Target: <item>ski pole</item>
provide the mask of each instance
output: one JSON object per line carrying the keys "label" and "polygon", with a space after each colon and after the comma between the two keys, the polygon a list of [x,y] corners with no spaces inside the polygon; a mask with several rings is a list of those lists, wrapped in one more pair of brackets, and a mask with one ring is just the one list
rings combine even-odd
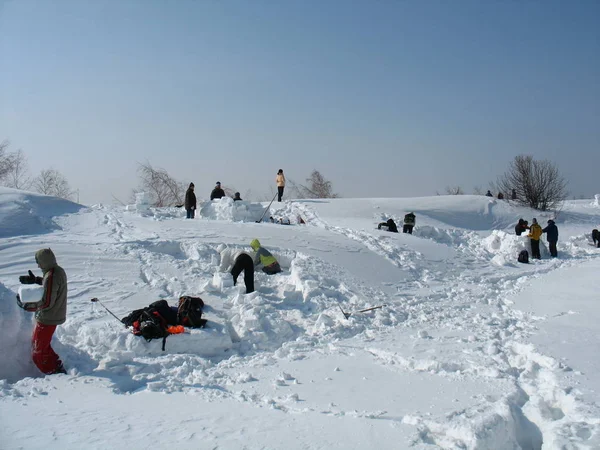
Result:
{"label": "ski pole", "polygon": [[276,193],[271,201],[263,213],[263,214],[259,220],[255,223],[261,223],[266,213],[269,209],[275,198],[278,194]]}
{"label": "ski pole", "polygon": [[103,308],[107,310],[108,314],[109,313],[122,324],[123,322],[113,313],[104,305],[102,303],[98,298],[93,298],[92,297],[91,302],[95,303],[99,303]]}

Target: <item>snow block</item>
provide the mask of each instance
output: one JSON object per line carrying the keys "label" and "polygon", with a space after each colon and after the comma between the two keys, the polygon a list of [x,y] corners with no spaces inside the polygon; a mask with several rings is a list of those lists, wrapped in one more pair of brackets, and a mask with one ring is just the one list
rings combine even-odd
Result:
{"label": "snow block", "polygon": [[232,340],[225,326],[216,322],[208,321],[206,328],[197,329],[185,328],[185,333],[172,335],[167,338],[164,353],[162,350],[162,339],[157,339],[147,342],[141,337],[128,333],[125,346],[129,350],[138,355],[143,354],[157,356],[168,354],[191,354],[206,358],[221,356],[226,351],[232,347]]}
{"label": "snow block", "polygon": [[19,287],[18,292],[22,302],[37,302],[42,299],[43,293],[43,287],[38,285],[23,285]]}
{"label": "snow block", "polygon": [[[255,203],[244,201],[238,201],[234,202],[230,197],[224,197],[223,198],[203,203],[199,210],[201,217],[214,220],[223,220],[241,222],[255,222],[259,220],[265,211],[265,207],[260,203]],[[268,217],[268,213],[264,215]]]}
{"label": "snow block", "polygon": [[225,288],[232,287],[234,286],[233,279],[232,275],[227,272],[216,272],[213,276],[213,281],[212,283],[214,287],[221,291]]}

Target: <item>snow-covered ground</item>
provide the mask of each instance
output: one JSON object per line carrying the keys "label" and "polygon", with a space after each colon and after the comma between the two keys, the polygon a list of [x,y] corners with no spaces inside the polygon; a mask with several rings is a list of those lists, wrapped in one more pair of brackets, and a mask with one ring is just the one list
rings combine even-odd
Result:
{"label": "snow-covered ground", "polygon": [[[247,212],[235,213],[233,204],[208,206],[201,218],[186,220],[182,209],[139,210],[98,205],[87,208],[60,200],[0,187],[0,449],[130,448],[269,449],[600,449],[600,309],[597,286],[600,267],[600,250],[591,246],[590,230],[600,226],[600,207],[591,200],[569,202],[555,220],[560,230],[559,259],[550,259],[544,242],[541,259],[525,266],[516,262],[517,253],[528,244],[511,231],[520,216],[530,221],[534,212],[486,197],[450,196],[398,199],[347,199],[292,201],[273,205],[268,216],[289,218],[292,225],[253,222],[254,206],[239,204]],[[68,375],[41,376],[28,357],[32,317],[15,306],[18,276],[36,268],[33,255],[40,247],[51,247],[69,277],[69,307],[67,323],[58,327],[53,344],[68,369]],[[148,343],[132,334],[90,298],[96,297],[119,317],[163,297],[175,303],[182,293],[204,298],[209,327],[169,337],[163,353],[160,340]],[[284,271],[274,276],[256,273],[256,293],[246,295],[241,276],[238,287],[218,283],[219,243],[246,249],[255,237],[281,261]],[[406,212],[415,211],[417,223],[413,236],[376,230],[376,224],[392,216],[398,224]],[[357,310],[380,305],[386,306],[362,314]],[[542,226],[551,215],[537,214]],[[298,215],[307,225],[296,225]]]}

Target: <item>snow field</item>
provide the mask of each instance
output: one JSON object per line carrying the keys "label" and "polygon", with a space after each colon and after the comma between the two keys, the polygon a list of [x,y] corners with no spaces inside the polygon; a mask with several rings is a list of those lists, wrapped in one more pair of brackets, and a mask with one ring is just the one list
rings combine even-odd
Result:
{"label": "snow field", "polygon": [[[361,441],[361,448],[453,448],[484,449],[595,448],[599,438],[598,406],[563,379],[569,368],[555,358],[541,352],[530,342],[547,319],[534,311],[524,311],[514,300],[532,284],[597,258],[598,252],[587,243],[590,225],[600,217],[596,210],[574,207],[563,214],[558,260],[543,259],[524,266],[515,259],[528,240],[508,233],[523,212],[506,203],[479,199],[432,198],[285,202],[273,207],[272,216],[303,217],[308,225],[244,224],[204,217],[191,221],[166,210],[140,214],[102,206],[54,220],[61,229],[44,238],[29,241],[16,235],[0,243],[11,264],[1,267],[2,320],[23,324],[10,335],[16,347],[4,357],[27,361],[30,318],[8,301],[18,288],[18,276],[32,267],[33,251],[49,239],[69,277],[69,319],[56,333],[55,347],[69,369],[69,375],[40,378],[31,366],[8,373],[0,388],[0,413],[14,411],[15,420],[27,414],[28,406],[50,410],[62,391],[88,392],[97,399],[96,409],[106,411],[97,425],[102,430],[122,424],[117,433],[124,442],[153,443],[161,447],[176,442],[197,445],[204,441],[235,449],[242,442],[249,448],[351,448]],[[161,297],[173,302],[184,293],[204,298],[209,328],[167,338],[167,352],[160,352],[160,341],[147,342],[130,334],[101,307],[88,301],[94,295],[120,317]],[[217,244],[247,249],[255,236],[281,260],[284,272],[274,276],[256,272],[256,293],[246,295],[242,275],[237,286],[219,282]],[[183,406],[165,421],[170,425],[144,430],[123,412],[131,404],[120,400],[130,394],[151,406],[160,405],[165,393],[193,398],[194,412]],[[376,230],[376,223],[389,216],[399,220],[408,209],[417,212],[417,226],[412,236]],[[18,431],[17,421],[7,420],[6,443],[27,442],[29,448],[42,448],[42,441]],[[270,430],[269,439],[231,422],[232,409],[259,430]],[[340,309],[349,312],[386,303],[387,307],[345,318]],[[201,426],[184,425],[174,419],[190,413]],[[88,448],[104,448],[107,442],[81,436]],[[92,419],[80,420],[70,431],[87,428]],[[74,441],[65,435],[56,439],[56,448]],[[87,418],[86,405],[69,405]],[[484,232],[489,224],[502,228]],[[290,441],[292,433],[305,439]],[[52,433],[49,422],[40,425]]]}

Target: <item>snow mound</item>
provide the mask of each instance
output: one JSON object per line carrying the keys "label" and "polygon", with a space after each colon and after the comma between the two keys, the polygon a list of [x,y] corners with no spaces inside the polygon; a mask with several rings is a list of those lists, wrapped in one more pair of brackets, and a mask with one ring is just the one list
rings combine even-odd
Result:
{"label": "snow mound", "polygon": [[78,212],[83,206],[67,200],[8,188],[0,187],[0,238],[24,235],[42,234],[61,228],[51,219],[54,217]]}
{"label": "snow mound", "polygon": [[39,372],[31,360],[31,337],[33,329],[33,314],[27,313],[18,307],[16,303],[16,294],[0,283],[0,341],[2,344],[0,347],[0,360],[3,362],[0,365],[0,379],[4,379],[12,383],[26,377],[39,376]]}
{"label": "snow mound", "polygon": [[[244,201],[235,201],[227,196],[222,198],[203,203],[199,211],[201,217],[214,220],[222,220],[238,222],[255,222],[261,219],[266,208],[260,203],[255,203]],[[264,216],[268,218],[268,211]]]}

